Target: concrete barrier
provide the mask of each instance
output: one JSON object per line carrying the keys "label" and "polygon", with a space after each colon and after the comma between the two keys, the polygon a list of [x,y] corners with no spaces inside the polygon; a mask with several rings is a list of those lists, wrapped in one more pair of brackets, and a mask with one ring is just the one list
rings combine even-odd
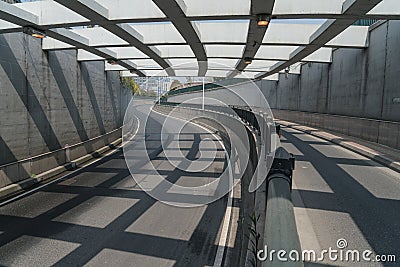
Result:
{"label": "concrete barrier", "polygon": [[362,118],[318,113],[314,113],[298,111],[273,109],[273,113],[275,118],[300,124],[318,128],[325,129],[339,133],[359,138],[368,141],[377,143],[388,146],[393,148],[400,149],[400,123],[394,122]]}
{"label": "concrete barrier", "polygon": [[[62,149],[46,153],[30,158],[14,162],[0,166],[0,189],[15,184],[21,184],[22,181],[30,181],[34,182],[39,176],[42,180],[58,174],[66,170],[67,166],[70,161],[80,164],[85,161],[97,156],[91,154],[100,154],[109,148],[107,147],[117,140],[121,138],[122,128],[119,128],[115,130],[87,141],[71,145]],[[69,150],[69,161],[66,159],[67,150]],[[47,175],[46,173],[50,171]]]}
{"label": "concrete barrier", "polygon": [[[234,255],[230,255],[230,262],[235,263],[239,266],[246,266],[249,260],[248,252],[250,231],[248,227],[251,223],[250,216],[254,211],[255,205],[255,193],[250,193],[248,189],[252,177],[257,165],[257,146],[254,134],[246,127],[247,131],[238,131],[246,124],[237,116],[230,116],[221,112],[191,108],[160,105],[155,108],[157,111],[167,115],[174,109],[173,116],[190,121],[193,117],[204,116],[203,118],[198,118],[192,121],[205,127],[217,133],[222,139],[228,151],[230,146],[229,133],[226,131],[230,131],[239,137],[238,132],[241,132],[240,137],[241,140],[248,139],[250,150],[249,161],[244,171],[243,177],[240,182],[241,190],[240,189],[241,195],[240,207],[242,214],[237,226],[241,242],[239,251]],[[229,129],[224,127],[219,122],[224,121],[225,127],[229,125]],[[238,147],[238,153],[242,153],[240,147]]]}
{"label": "concrete barrier", "polygon": [[[261,152],[261,140],[263,131],[275,131],[275,127],[267,129],[262,116],[245,109],[235,109],[236,115],[224,113],[224,109],[218,110],[218,107],[214,107],[210,110],[197,108],[183,107],[178,107],[171,105],[158,105],[156,110],[167,115],[174,109],[173,116],[188,120],[198,116],[204,118],[198,118],[193,121],[217,132],[223,139],[225,146],[229,146],[231,141],[228,132],[233,131],[241,140],[248,139],[250,151],[247,165],[240,182],[241,192],[240,208],[242,216],[237,228],[241,242],[239,252],[235,255],[230,254],[228,261],[225,265],[230,267],[229,263],[234,263],[240,266],[248,266],[250,262],[257,262],[254,249],[262,249],[261,245],[265,242],[281,247],[293,249],[300,251],[300,244],[294,219],[293,206],[290,196],[291,181],[288,183],[285,179],[291,179],[294,166],[294,161],[290,168],[283,168],[283,162],[292,162],[287,152],[283,148],[278,149],[278,160],[271,168],[276,168],[268,177],[268,195],[266,195],[267,185],[267,180],[254,192],[249,193],[250,181],[259,163],[258,157]],[[302,262],[290,262],[289,266],[303,266]],[[276,175],[284,175],[283,185],[281,179],[277,179]],[[252,215],[261,219],[252,222]],[[286,264],[275,263],[270,266],[282,266]],[[254,237],[251,233],[255,231],[260,237]],[[242,127],[246,128],[245,132],[238,131]],[[224,120],[224,128],[219,122]],[[259,248],[253,248],[256,243]],[[270,263],[264,262],[262,266]],[[238,153],[242,153],[239,148]]]}

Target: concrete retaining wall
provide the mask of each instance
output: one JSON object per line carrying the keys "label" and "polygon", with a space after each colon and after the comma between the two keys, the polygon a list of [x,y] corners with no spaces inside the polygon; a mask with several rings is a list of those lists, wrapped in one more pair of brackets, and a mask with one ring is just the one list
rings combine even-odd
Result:
{"label": "concrete retaining wall", "polygon": [[[121,87],[118,72],[104,72],[104,62],[99,61],[85,62],[77,62],[77,50],[52,51],[43,52],[41,48],[41,41],[20,33],[13,33],[0,35],[0,99],[0,166],[7,165],[7,171],[3,171],[0,181],[0,187],[20,180],[65,162],[64,149],[65,145],[83,144],[72,148],[70,157],[74,158],[92,152],[101,146],[106,145],[120,137],[120,131],[113,131],[121,127],[124,113],[130,99],[130,92]],[[13,163],[18,161],[23,162],[12,167]],[[17,172],[12,172],[9,168],[14,168]],[[101,135],[102,139],[93,139]]]}
{"label": "concrete retaining wall", "polygon": [[[108,133],[86,141],[69,146],[68,148],[60,149],[29,158],[21,160],[0,166],[0,188],[23,181],[30,178],[35,178],[50,170],[55,170],[49,175],[45,175],[45,177],[50,177],[58,174],[68,169],[68,167],[58,168],[61,166],[66,166],[71,161],[79,164],[84,161],[91,159],[91,157],[83,158],[85,156],[93,153],[93,157],[97,157],[99,155],[95,155],[96,151],[106,148],[111,149],[107,147],[115,140],[121,140],[122,129],[119,128]],[[68,156],[70,160],[66,160]]]}
{"label": "concrete retaining wall", "polygon": [[290,75],[287,80],[282,73],[278,82],[274,81],[261,81],[257,83],[264,93],[273,109],[293,110],[372,119],[388,121],[400,122],[400,92],[398,80],[400,76],[400,21],[387,21],[370,27],[370,34],[369,47],[365,49],[340,48],[333,51],[332,64],[318,63],[308,63],[301,66],[301,75]]}
{"label": "concrete retaining wall", "polygon": [[[225,104],[223,105],[250,106],[264,106],[265,101],[262,93],[268,90],[259,90],[258,86],[254,83],[249,81],[249,82],[232,85],[226,87],[222,87],[218,89],[211,89],[205,91],[205,104],[220,105]],[[169,96],[167,100],[169,102],[181,103],[187,101],[186,103],[197,104],[202,104],[202,92],[200,91]],[[229,88],[228,90],[225,88]]]}
{"label": "concrete retaining wall", "polygon": [[[370,27],[370,34],[369,47],[365,49],[349,48],[341,48],[333,51],[333,60],[331,64],[319,63],[308,63],[301,66],[301,75],[290,75],[286,78],[282,73],[279,77],[279,81],[272,81],[264,80],[255,82],[267,100],[277,118],[312,126],[323,128],[400,149],[400,89],[398,81],[400,74],[400,21],[381,22]],[[260,98],[259,93],[250,82],[248,85],[230,86],[229,90],[223,89],[206,91],[206,97],[218,99],[229,105],[242,105],[241,101],[234,97],[232,92],[242,95],[246,95],[250,106],[256,106]],[[181,102],[196,97],[201,98],[201,92],[188,94],[176,95],[169,97],[168,101],[175,102]]]}
{"label": "concrete retaining wall", "polygon": [[261,81],[257,84],[262,90],[277,118],[311,126],[323,128],[400,149],[400,89],[398,81],[400,74],[400,21],[388,21],[371,26],[369,45],[368,49],[348,49],[342,48],[334,50],[332,64],[310,63],[302,65],[301,75],[289,75],[288,80],[281,74],[278,82],[270,81]]}
{"label": "concrete retaining wall", "polygon": [[400,123],[394,122],[363,118],[326,114],[314,113],[286,110],[273,110],[274,117],[280,119],[305,125],[329,130],[347,135],[356,137],[365,140],[385,145],[394,148],[400,149]]}

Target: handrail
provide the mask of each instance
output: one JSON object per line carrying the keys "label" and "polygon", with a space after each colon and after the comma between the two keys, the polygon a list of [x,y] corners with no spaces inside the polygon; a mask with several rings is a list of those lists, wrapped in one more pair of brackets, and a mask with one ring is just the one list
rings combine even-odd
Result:
{"label": "handrail", "polygon": [[[293,155],[288,153],[284,148],[280,147],[276,151],[274,161],[271,170],[267,176],[268,182],[267,199],[266,216],[265,221],[263,257],[262,266],[274,267],[287,266],[303,266],[302,258],[292,259],[288,256],[291,251],[295,251],[301,255],[301,248],[296,226],[293,204],[291,198],[292,178],[294,167],[294,159]],[[286,254],[282,257],[287,260],[279,260],[276,255],[271,257],[270,250],[278,252],[282,250]]]}
{"label": "handrail", "polygon": [[[223,88],[223,87],[236,85],[244,83],[249,82],[249,79],[241,78],[242,79],[235,78],[237,79],[229,79],[221,81],[208,83],[205,84],[205,90],[213,90]],[[196,86],[191,86],[173,90],[168,91],[165,97],[188,93],[198,92],[203,90],[203,86],[201,85],[194,85]]]}
{"label": "handrail", "polygon": [[[267,176],[267,202],[264,233],[264,241],[268,249],[277,251],[284,250],[287,254],[292,251],[297,251],[301,256],[301,250],[299,238],[297,231],[291,194],[293,171],[295,167],[295,158],[282,147],[278,147],[275,152],[275,157],[270,170]],[[261,129],[255,112],[249,107],[232,106],[228,107],[205,105],[206,110],[226,113],[225,109],[233,109],[237,116],[254,129],[260,133]],[[303,262],[299,259],[294,261],[279,261],[275,257],[273,261],[268,260],[262,261],[261,266],[271,266],[275,267],[286,266],[303,266]],[[281,137],[281,129],[279,124],[269,125],[268,123],[264,123],[266,127],[261,130],[266,131],[270,131],[274,130]],[[183,104],[182,107],[201,109],[201,104]],[[180,105],[179,103],[163,102],[161,105],[175,106]]]}
{"label": "handrail", "polygon": [[46,152],[41,154],[18,160],[14,161],[4,164],[0,165],[0,169],[3,168],[17,164],[21,164],[32,161],[47,157],[53,154],[54,154],[65,151],[67,149],[65,148],[73,149],[80,146],[84,146],[84,145],[94,141],[100,139],[104,138],[118,131],[122,130],[122,127],[118,127],[118,128],[106,133],[99,136],[94,137],[87,140],[72,144],[67,147],[58,148],[58,149]]}

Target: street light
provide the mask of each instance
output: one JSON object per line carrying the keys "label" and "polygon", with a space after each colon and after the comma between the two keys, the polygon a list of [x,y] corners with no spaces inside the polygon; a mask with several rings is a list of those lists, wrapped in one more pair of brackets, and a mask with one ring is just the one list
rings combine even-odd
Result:
{"label": "street light", "polygon": [[288,79],[290,71],[290,66],[286,68],[285,71],[285,78]]}
{"label": "street light", "polygon": [[24,33],[32,36],[32,37],[42,39],[46,37],[46,36],[45,32],[41,31],[29,26],[25,26],[27,27],[23,27],[23,31]]}
{"label": "street light", "polygon": [[269,26],[268,25],[271,19],[269,15],[265,14],[259,14],[257,17],[257,25],[263,27]]}
{"label": "street light", "polygon": [[107,63],[112,65],[116,65],[117,64],[115,60],[107,60]]}
{"label": "street light", "polygon": [[248,57],[247,57],[243,60],[245,60],[245,64],[249,65],[250,64],[252,63],[252,58]]}

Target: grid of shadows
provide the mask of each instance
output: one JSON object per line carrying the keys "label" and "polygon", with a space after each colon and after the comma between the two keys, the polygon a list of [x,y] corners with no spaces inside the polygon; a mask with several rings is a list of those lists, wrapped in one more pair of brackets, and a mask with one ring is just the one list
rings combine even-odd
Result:
{"label": "grid of shadows", "polygon": [[[0,61],[0,63],[13,86],[20,99],[24,105],[39,132],[47,147],[50,151],[59,149],[62,147],[38,99],[30,82],[26,77],[24,71],[19,64],[13,52],[9,46],[2,46],[2,52],[7,55],[12,64],[12,68],[6,65],[5,61]],[[7,43],[7,42],[4,36],[0,35],[0,42]],[[23,79],[26,83],[26,86],[21,86],[21,81],[19,79]],[[17,80],[16,77],[20,77]]]}
{"label": "grid of shadows", "polygon": [[[13,215],[13,209],[18,202],[0,209],[0,263],[5,259],[19,253],[17,248],[13,251],[3,251],[1,247],[23,236],[31,236],[41,238],[48,238],[80,245],[57,261],[56,266],[68,266],[73,265],[80,266],[88,263],[106,249],[108,249],[175,261],[174,266],[212,266],[217,248],[216,241],[226,206],[226,198],[207,205],[197,225],[191,235],[189,240],[184,240],[142,233],[127,232],[126,229],[145,214],[156,202],[155,200],[141,190],[134,190],[117,185],[131,178],[125,164],[123,168],[113,167],[124,162],[122,150],[115,154],[94,164],[87,168],[78,172],[82,177],[75,176],[71,178],[84,183],[90,181],[89,177],[108,177],[96,186],[80,185],[66,185],[61,182],[42,189],[39,193],[67,194],[73,197],[32,218]],[[138,200],[135,204],[130,206],[103,228],[59,221],[54,219],[84,203],[94,197],[111,197]],[[181,173],[175,169],[165,173],[167,181],[175,182],[181,177]],[[198,152],[197,140],[192,145],[188,158],[193,158]],[[37,197],[41,202],[40,195],[30,195],[30,199]],[[198,173],[192,173],[193,178],[200,177]],[[158,157],[161,152],[153,156]]]}
{"label": "grid of shadows", "polygon": [[[63,70],[57,57],[55,54],[51,56],[51,62],[49,62],[50,69],[54,77],[67,108],[76,130],[79,136],[81,142],[88,141],[89,137],[84,126],[80,113],[72,95],[72,91],[68,84],[68,83],[64,75]],[[85,143],[85,148],[88,154],[94,150],[89,143]]]}
{"label": "grid of shadows", "polygon": [[329,158],[307,143],[295,136],[287,132],[283,132],[284,137],[302,153],[305,155],[302,159],[310,162],[334,193],[314,192],[303,190],[298,190],[302,198],[306,208],[340,212],[349,214],[373,250],[378,254],[391,254],[400,255],[400,246],[399,242],[400,238],[400,220],[398,220],[398,212],[400,209],[400,201],[381,198],[377,198],[356,180],[339,166],[339,164],[346,163],[361,163],[339,159],[338,163],[335,158]]}
{"label": "grid of shadows", "polygon": [[113,126],[116,128],[120,126],[120,114],[118,111],[116,103],[116,98],[114,94],[114,90],[111,77],[110,79],[109,76],[109,72],[107,72],[105,76],[106,80],[106,87],[109,93],[110,97],[110,99],[109,99],[111,103],[113,113],[115,125]]}
{"label": "grid of shadows", "polygon": [[83,80],[88,93],[91,104],[92,105],[95,116],[99,129],[101,135],[105,134],[106,132],[101,114],[100,108],[96,99],[96,97],[92,83],[90,77],[89,71],[85,63],[80,63],[80,66]]}
{"label": "grid of shadows", "polygon": [[[325,157],[335,162],[339,165],[343,165],[360,166],[376,167],[376,165],[371,165],[371,164],[373,161],[369,159],[359,159],[345,158],[329,157]],[[300,155],[296,155],[296,161],[303,161],[307,162],[309,161],[307,157],[308,156]]]}
{"label": "grid of shadows", "polygon": [[[0,137],[0,146],[1,150],[0,155],[0,166],[9,163],[18,161],[18,160],[13,153],[1,136]],[[22,177],[30,177],[30,174],[27,173],[24,168],[19,168],[18,172],[11,171],[13,172],[8,173],[5,170],[5,174],[9,180],[14,182],[18,180]]]}

